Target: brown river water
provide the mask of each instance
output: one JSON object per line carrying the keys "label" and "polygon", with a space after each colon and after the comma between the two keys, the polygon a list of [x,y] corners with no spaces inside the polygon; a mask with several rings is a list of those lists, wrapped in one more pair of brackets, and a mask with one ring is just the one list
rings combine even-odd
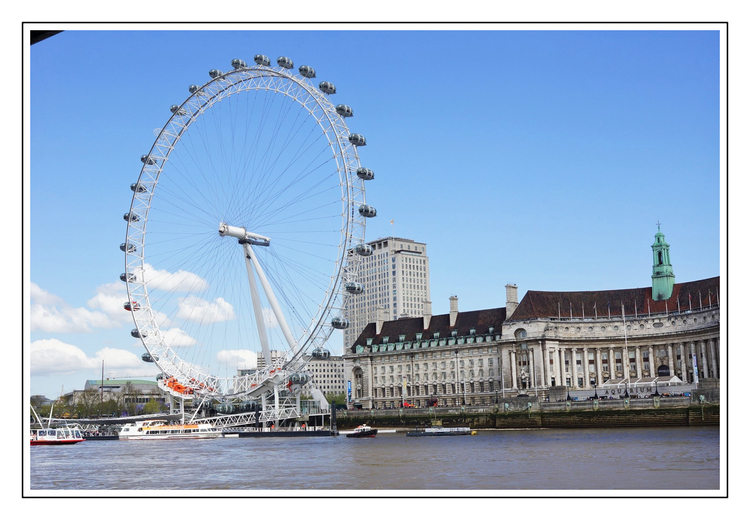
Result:
{"label": "brown river water", "polygon": [[672,428],[632,428],[479,431],[477,435],[450,437],[406,437],[405,433],[382,433],[370,439],[351,439],[344,436],[316,438],[230,438],[170,441],[88,441],[72,446],[31,446],[25,476],[29,496],[60,496],[59,491],[79,491],[82,496],[142,496],[146,490],[166,491],[187,490],[190,496],[232,495],[247,496],[241,491],[268,491],[269,497],[279,490],[289,490],[288,496],[308,496],[317,489],[325,496],[421,495],[434,489],[448,495],[519,496],[534,492],[539,495],[560,496],[563,489],[586,495],[644,496],[651,494],[682,497],[689,490],[714,491],[704,496],[715,496],[720,484],[720,434],[716,427],[676,427]]}

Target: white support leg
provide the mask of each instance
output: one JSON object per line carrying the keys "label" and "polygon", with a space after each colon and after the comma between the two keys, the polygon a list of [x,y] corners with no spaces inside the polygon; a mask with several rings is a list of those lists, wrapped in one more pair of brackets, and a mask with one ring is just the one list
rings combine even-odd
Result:
{"label": "white support leg", "polygon": [[253,271],[253,263],[251,258],[254,256],[250,244],[244,244],[243,248],[248,276],[253,307],[263,354],[266,363],[266,367],[270,367],[271,363],[270,349],[264,320],[259,295],[257,288]]}
{"label": "white support leg", "polygon": [[[290,351],[295,352],[296,346],[296,342],[287,323],[276,298],[264,273],[257,258],[254,254],[250,254],[251,258],[259,279],[269,302],[281,329],[289,345]],[[250,245],[246,243],[245,247],[250,250]]]}

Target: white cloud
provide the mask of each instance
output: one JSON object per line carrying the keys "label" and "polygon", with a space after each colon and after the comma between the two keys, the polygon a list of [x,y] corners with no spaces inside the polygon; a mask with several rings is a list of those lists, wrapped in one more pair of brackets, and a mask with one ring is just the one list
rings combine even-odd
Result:
{"label": "white cloud", "polygon": [[203,279],[199,276],[191,272],[180,270],[174,273],[164,270],[159,270],[155,269],[149,264],[144,264],[143,277],[144,282],[150,291],[156,289],[171,292],[171,291],[182,292],[198,292],[205,291],[209,286],[208,282]]}
{"label": "white cloud", "polygon": [[122,321],[114,320],[106,313],[87,309],[82,307],[74,308],[67,304],[63,299],[44,290],[32,282],[30,286],[31,301],[30,314],[31,331],[41,331],[53,333],[85,333],[92,332],[94,328],[116,328],[122,325]]}
{"label": "white cloud", "polygon": [[35,283],[31,282],[30,285],[30,291],[31,301],[41,305],[47,305],[52,306],[62,304],[65,302],[60,298],[42,289]]}
{"label": "white cloud", "polygon": [[116,321],[123,323],[133,322],[130,313],[124,309],[123,305],[127,300],[127,293],[124,284],[120,283],[110,283],[98,287],[96,295],[87,301],[88,306],[93,309],[101,310],[108,316]]}
{"label": "white cloud", "polygon": [[257,368],[257,356],[256,352],[245,350],[222,350],[217,353],[217,360],[222,364],[240,369],[253,369]]}
{"label": "white cloud", "polygon": [[212,303],[195,296],[188,296],[180,300],[177,316],[179,318],[198,323],[214,323],[232,320],[236,318],[232,305],[222,298],[216,298]]}
{"label": "white cloud", "polygon": [[36,374],[61,373],[72,373],[81,370],[87,370],[95,367],[95,362],[87,357],[85,353],[79,348],[56,339],[45,339],[32,342],[29,347],[30,363],[31,373]]}
{"label": "white cloud", "polygon": [[104,360],[106,371],[115,370],[126,371],[134,369],[140,370],[141,372],[146,371],[152,372],[155,374],[159,372],[159,369],[154,369],[152,364],[143,361],[140,356],[126,350],[111,348],[105,348],[95,353],[95,364],[99,367]]}
{"label": "white cloud", "polygon": [[196,340],[191,337],[185,332],[178,328],[173,328],[166,330],[163,334],[164,340],[166,344],[173,348],[184,347],[188,347],[196,344]]}
{"label": "white cloud", "polygon": [[158,369],[153,365],[145,363],[139,356],[127,350],[111,348],[105,348],[97,351],[93,357],[89,357],[79,347],[65,343],[57,339],[44,339],[32,342],[29,347],[30,367],[32,375],[59,374],[68,374],[100,369],[103,360],[107,371],[118,371],[122,376],[126,372],[136,372],[140,375],[154,374],[158,373]]}

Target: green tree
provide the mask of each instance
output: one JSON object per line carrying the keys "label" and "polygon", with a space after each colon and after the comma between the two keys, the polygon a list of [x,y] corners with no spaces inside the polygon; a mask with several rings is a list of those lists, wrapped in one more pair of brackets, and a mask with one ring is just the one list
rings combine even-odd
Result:
{"label": "green tree", "polygon": [[342,392],[340,393],[329,392],[324,395],[329,404],[335,403],[338,405],[346,405],[346,394]]}
{"label": "green tree", "polygon": [[80,418],[89,418],[96,412],[100,400],[99,393],[95,390],[90,388],[79,393],[77,397],[76,412]]}
{"label": "green tree", "polygon": [[109,394],[106,400],[101,403],[99,410],[100,415],[109,416],[117,416],[121,415],[122,408],[121,405],[121,399],[118,399],[118,395],[116,393],[115,395]]}
{"label": "green tree", "polygon": [[138,396],[142,393],[136,390],[133,384],[129,380],[124,386],[123,390],[124,408],[128,415],[136,415],[137,402]]}
{"label": "green tree", "polygon": [[164,403],[157,399],[162,395],[157,391],[151,391],[149,401],[144,405],[143,410],[143,414],[150,414],[159,413],[164,411],[165,407]]}

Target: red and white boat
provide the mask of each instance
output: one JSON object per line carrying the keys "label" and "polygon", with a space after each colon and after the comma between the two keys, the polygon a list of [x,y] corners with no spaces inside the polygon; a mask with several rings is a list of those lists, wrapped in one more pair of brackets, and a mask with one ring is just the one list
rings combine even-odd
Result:
{"label": "red and white boat", "polygon": [[32,446],[37,445],[61,445],[76,444],[85,440],[79,428],[65,425],[64,427],[35,430],[31,430],[30,443]]}
{"label": "red and white boat", "polygon": [[51,428],[52,420],[52,408],[50,411],[50,416],[47,429],[43,429],[43,424],[32,405],[31,409],[39,424],[42,425],[42,429],[35,430],[31,430],[30,435],[30,443],[32,446],[37,445],[61,445],[76,444],[85,440],[80,429],[77,425],[70,425],[66,424],[57,428]]}

